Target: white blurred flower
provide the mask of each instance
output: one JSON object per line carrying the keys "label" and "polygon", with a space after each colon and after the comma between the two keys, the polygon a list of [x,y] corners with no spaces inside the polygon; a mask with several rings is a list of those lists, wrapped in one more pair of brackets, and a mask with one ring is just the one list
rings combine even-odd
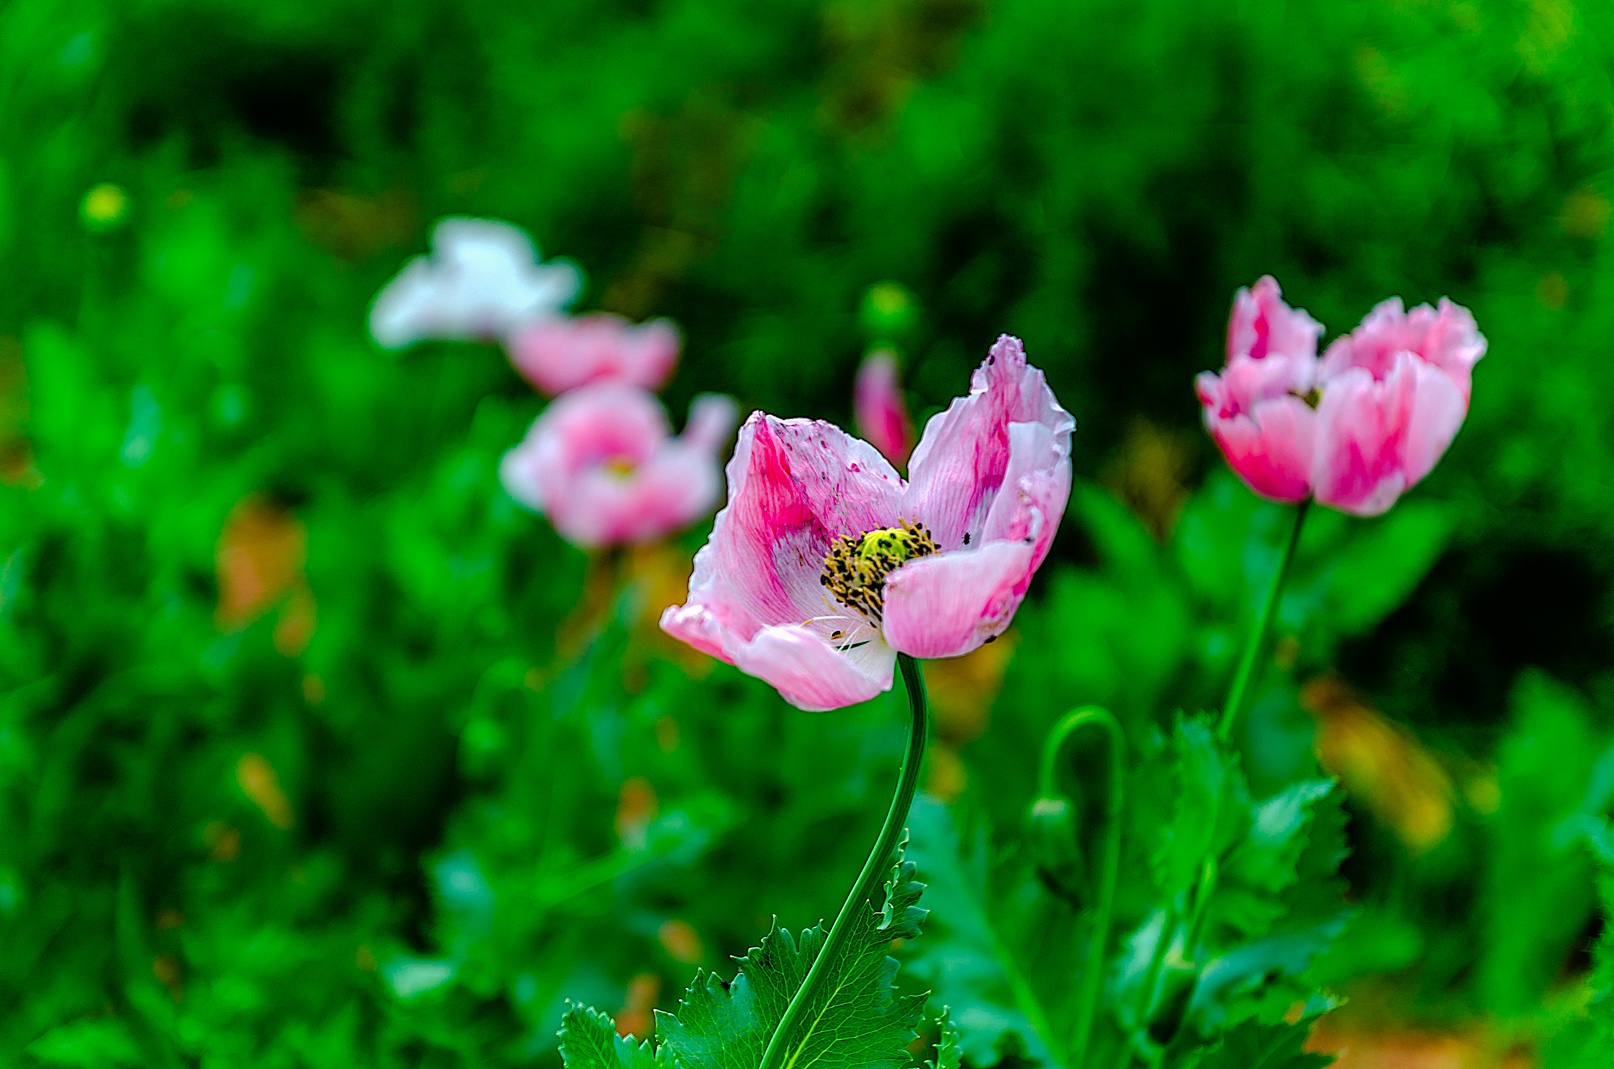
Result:
{"label": "white blurred flower", "polygon": [[566,260],[540,262],[532,239],[520,228],[495,220],[449,216],[439,221],[432,232],[432,255],[413,258],[375,297],[369,319],[370,332],[379,345],[396,350],[426,339],[467,340],[481,338],[501,338],[520,325],[558,314],[576,296],[582,282],[580,268]]}

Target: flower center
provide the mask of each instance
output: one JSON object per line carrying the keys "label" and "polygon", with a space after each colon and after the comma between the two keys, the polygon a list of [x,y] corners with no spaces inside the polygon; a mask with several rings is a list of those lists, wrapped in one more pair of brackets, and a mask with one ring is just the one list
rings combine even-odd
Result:
{"label": "flower center", "polygon": [[940,548],[923,524],[899,519],[898,526],[870,531],[856,536],[843,536],[834,540],[826,556],[820,582],[836,599],[849,608],[862,613],[878,625],[882,618],[884,581],[891,571],[908,561],[938,553]]}

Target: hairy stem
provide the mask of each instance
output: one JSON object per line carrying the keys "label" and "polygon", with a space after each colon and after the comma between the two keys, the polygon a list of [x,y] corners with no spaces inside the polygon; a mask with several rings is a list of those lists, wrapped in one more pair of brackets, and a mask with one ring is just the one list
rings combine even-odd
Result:
{"label": "hairy stem", "polygon": [[759,1069],[780,1069],[793,1064],[799,1049],[791,1051],[792,1034],[814,994],[822,987],[833,963],[840,955],[851,932],[851,922],[857,910],[865,908],[885,879],[917,789],[919,771],[929,732],[928,706],[918,664],[911,656],[898,653],[898,664],[909,696],[912,713],[911,731],[893,799],[876,842],[800,987],[790,1001],[765,1050]]}
{"label": "hairy stem", "polygon": [[1121,826],[1120,819],[1124,801],[1125,736],[1116,718],[1104,708],[1089,706],[1068,712],[1055,726],[1044,743],[1040,774],[1040,795],[1048,798],[1058,793],[1055,780],[1060,757],[1068,740],[1085,727],[1099,728],[1108,738],[1109,777],[1105,816],[1105,828],[1099,872],[1097,906],[1086,969],[1079,987],[1068,1063],[1078,1069],[1084,1066],[1095,1020],[1119,867]]}
{"label": "hairy stem", "polygon": [[1229,738],[1270,625],[1271,619],[1287,577],[1310,505],[1308,499],[1297,506],[1293,528],[1262,605],[1252,627],[1224,704],[1217,736],[1225,743]]}

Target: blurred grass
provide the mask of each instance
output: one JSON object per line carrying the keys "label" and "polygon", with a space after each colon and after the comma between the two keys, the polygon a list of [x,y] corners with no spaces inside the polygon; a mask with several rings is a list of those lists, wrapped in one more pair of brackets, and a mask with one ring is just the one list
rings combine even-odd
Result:
{"label": "blurred grass", "polygon": [[[364,337],[366,302],[446,212],[508,217],[591,272],[585,305],[678,318],[689,341],[670,401],[721,388],[760,408],[847,421],[867,287],[892,278],[916,297],[908,377],[921,418],[950,399],[999,330],[1020,334],[1078,420],[1077,471],[1111,484],[1145,519],[1136,533],[1092,502],[1068,520],[982,740],[969,703],[945,789],[1015,794],[1014,754],[1056,713],[1044,700],[1129,703],[1134,725],[1210,696],[1236,577],[1259,566],[1217,546],[1271,523],[1223,482],[1183,500],[1219,463],[1198,429],[1190,376],[1217,363],[1229,295],[1264,271],[1338,333],[1387,294],[1470,305],[1489,341],[1467,427],[1408,508],[1439,505],[1343,563],[1387,583],[1297,631],[1296,675],[1333,669],[1456,770],[1500,768],[1496,816],[1458,805],[1449,845],[1415,857],[1363,808],[1350,876],[1381,922],[1383,968],[1419,958],[1420,1005],[1516,1014],[1557,978],[1589,922],[1588,877],[1532,839],[1534,824],[1577,803],[1607,724],[1614,517],[1614,267],[1607,233],[1614,126],[1610,11],[1589,2],[1162,3],[930,0],[745,5],[735,1],[249,4],[234,0],[12,0],[0,17],[0,939],[0,1045],[23,1064],[504,1065],[548,1051],[563,996],[644,1010],[646,973],[677,985],[761,932],[767,909],[804,924],[828,908],[895,751],[883,705],[830,718],[792,715],[766,689],[722,669],[693,682],[642,629],[633,598],[591,620],[575,615],[587,562],[501,495],[493,465],[541,405],[491,349],[437,344],[387,356]],[[1311,728],[1285,676],[1267,705],[1270,776],[1308,748]],[[656,814],[639,837],[616,830],[624,782],[652,784]],[[1141,546],[1170,537],[1190,596],[1171,593]],[[1537,901],[1547,930],[1519,933],[1502,903]],[[639,598],[666,598],[644,572]]]}

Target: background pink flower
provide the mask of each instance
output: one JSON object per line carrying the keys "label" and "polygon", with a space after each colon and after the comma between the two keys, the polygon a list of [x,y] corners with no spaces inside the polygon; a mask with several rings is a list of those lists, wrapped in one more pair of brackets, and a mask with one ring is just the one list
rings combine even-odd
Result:
{"label": "background pink flower", "polygon": [[616,315],[597,313],[578,317],[540,319],[524,325],[508,339],[507,349],[512,365],[537,388],[553,397],[595,381],[617,380],[655,391],[667,381],[682,349],[680,334],[671,320],[659,319],[635,325]]}
{"label": "background pink flower", "polygon": [[1323,327],[1304,312],[1285,305],[1277,282],[1269,276],[1261,278],[1253,288],[1238,290],[1228,328],[1226,365],[1220,376],[1206,371],[1196,378],[1196,391],[1204,409],[1205,425],[1232,466],[1256,493],[1273,500],[1297,502],[1311,495],[1310,475],[1315,437],[1315,413],[1304,398],[1315,380],[1317,342]]}
{"label": "background pink flower", "polygon": [[605,382],[573,390],[553,403],[533,424],[523,442],[505,455],[500,468],[501,481],[513,498],[548,517],[559,534],[583,547],[652,541],[686,527],[716,504],[721,488],[717,456],[738,415],[731,398],[705,394],[695,400],[684,435],[672,438],[664,408],[652,394],[626,383]]}
{"label": "background pink flower", "polygon": [[1320,503],[1363,517],[1380,514],[1430,471],[1451,442],[1467,413],[1473,366],[1487,347],[1468,311],[1443,298],[1437,309],[1424,305],[1406,313],[1398,297],[1379,304],[1351,334],[1332,343],[1319,363],[1314,352],[1322,327],[1303,312],[1285,306],[1276,282],[1268,276],[1236,296],[1229,327],[1227,364],[1220,376],[1204,372],[1195,381],[1206,425],[1233,469],[1256,493],[1273,500],[1296,502],[1313,497]]}
{"label": "background pink flower", "polygon": [[891,687],[897,651],[920,657],[953,657],[973,650],[1006,629],[1050,544],[1069,497],[1071,418],[1056,402],[1041,372],[1027,364],[1019,340],[1003,335],[973,377],[971,391],[929,422],[912,459],[913,481],[905,483],[879,451],[828,423],[752,414],[728,466],[729,498],[696,562],[687,604],[666,610],[661,624],[669,633],[770,683],[799,708],[821,711],[863,701]]}
{"label": "background pink flower", "polygon": [[914,443],[913,426],[900,385],[895,354],[890,349],[878,349],[868,354],[859,369],[854,384],[854,422],[858,433],[895,465],[906,464]]}

